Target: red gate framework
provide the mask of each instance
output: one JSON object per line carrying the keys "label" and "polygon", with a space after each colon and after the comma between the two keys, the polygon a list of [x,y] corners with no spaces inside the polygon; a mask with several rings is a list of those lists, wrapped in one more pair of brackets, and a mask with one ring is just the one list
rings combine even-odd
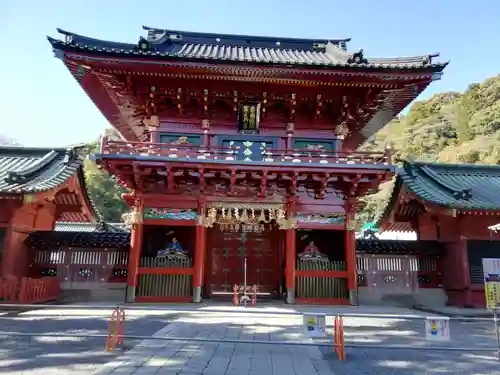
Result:
{"label": "red gate framework", "polygon": [[[60,30],[64,40],[48,38],[56,54],[115,129],[120,137],[103,137],[95,160],[132,192],[124,197],[134,211],[125,217],[132,226],[131,251],[128,269],[128,300],[170,301],[191,300],[197,302],[241,278],[240,263],[246,253],[249,263],[249,278],[278,298],[285,294],[288,302],[351,303],[356,299],[356,261],[353,218],[359,198],[392,176],[394,171],[390,149],[373,152],[359,152],[357,147],[394,117],[434,80],[439,79],[446,64],[434,62],[435,55],[390,59],[376,59],[365,56],[363,51],[348,52],[346,39],[310,40],[303,39],[225,35],[147,28],[147,35],[136,44],[107,42]],[[337,238],[335,245],[325,239],[325,232]],[[324,288],[310,288],[315,283]]]}

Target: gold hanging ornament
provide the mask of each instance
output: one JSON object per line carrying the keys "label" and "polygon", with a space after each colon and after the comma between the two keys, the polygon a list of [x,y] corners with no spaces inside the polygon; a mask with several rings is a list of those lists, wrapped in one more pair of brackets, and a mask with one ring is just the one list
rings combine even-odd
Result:
{"label": "gold hanging ornament", "polygon": [[246,209],[242,209],[242,212],[240,217],[240,221],[244,223],[248,223],[249,221],[249,219],[248,214]]}
{"label": "gold hanging ornament", "polygon": [[264,209],[263,211],[262,209],[259,217],[257,220],[259,222],[265,222],[266,218],[265,217]]}
{"label": "gold hanging ornament", "polygon": [[[291,229],[296,227],[296,221],[286,217],[286,211],[278,205],[275,207],[253,207],[250,203],[250,208],[239,204],[235,207],[225,205],[221,207],[213,207],[209,209],[205,218],[203,214],[200,215],[198,223],[207,227],[213,227],[213,224],[218,223],[223,231],[225,227],[230,228],[234,231],[247,227],[251,225],[260,227],[273,221],[278,225],[280,229]],[[256,210],[260,211],[257,218]]]}

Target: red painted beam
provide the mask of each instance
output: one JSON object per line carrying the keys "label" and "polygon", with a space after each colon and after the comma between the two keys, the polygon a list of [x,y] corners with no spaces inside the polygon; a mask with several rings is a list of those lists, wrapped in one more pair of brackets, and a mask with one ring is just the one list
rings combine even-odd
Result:
{"label": "red painted beam", "polygon": [[[104,59],[80,52],[66,52],[65,57],[70,60],[75,59],[75,64],[81,63],[82,59],[87,62],[90,66],[97,68],[103,68],[108,70],[117,69],[121,71],[127,70],[135,72],[138,71],[165,72],[165,66],[179,69],[186,73],[206,73],[219,71],[226,76],[227,69],[242,69],[253,70],[273,74],[281,74],[285,71],[286,74],[300,74],[313,75],[316,77],[326,77],[329,75],[352,77],[356,82],[360,82],[360,78],[373,77],[378,81],[381,77],[392,77],[396,79],[403,77],[413,78],[418,82],[426,81],[432,78],[432,72],[386,72],[388,71],[376,72],[364,71],[360,69],[353,71],[348,71],[341,69],[335,69],[293,68],[280,66],[278,67],[270,65],[246,66],[231,64],[208,63],[204,62],[167,61],[141,57],[130,58],[128,57],[118,57]],[[389,84],[387,79],[383,83]]]}
{"label": "red painted beam", "polygon": [[166,268],[146,267],[139,267],[138,270],[138,275],[193,275],[193,268]]}
{"label": "red painted beam", "polygon": [[342,224],[321,224],[309,223],[305,222],[305,223],[298,222],[297,225],[297,229],[301,229],[320,230],[344,230],[346,225]]}
{"label": "red painted beam", "polygon": [[144,225],[161,226],[195,226],[197,225],[196,220],[182,220],[162,219],[144,219],[143,222]]}
{"label": "red painted beam", "polygon": [[[328,173],[338,175],[351,175],[355,174],[370,175],[382,175],[392,172],[392,165],[370,164],[365,164],[362,166],[379,166],[379,168],[356,168],[355,164],[351,167],[345,167],[344,164],[337,165],[332,163],[329,167],[319,166],[312,166],[307,163],[293,165],[283,165],[276,163],[245,165],[236,162],[229,164],[216,162],[200,163],[193,161],[185,161],[181,162],[177,161],[162,160],[161,162],[173,169],[200,169],[230,172],[235,168],[240,172],[260,172],[263,168],[267,169],[269,173],[290,174],[299,172],[308,173]],[[113,167],[118,166],[131,165],[135,161],[132,155],[130,159],[116,158],[111,155],[106,155],[106,161],[109,165],[109,169],[113,170]],[[164,165],[157,165],[156,169],[165,169]]]}

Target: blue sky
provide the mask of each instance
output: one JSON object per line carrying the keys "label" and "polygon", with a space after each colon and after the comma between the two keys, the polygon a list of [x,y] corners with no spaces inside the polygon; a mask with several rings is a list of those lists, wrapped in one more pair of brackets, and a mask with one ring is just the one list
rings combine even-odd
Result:
{"label": "blue sky", "polygon": [[0,133],[15,139],[27,146],[58,146],[96,139],[108,123],[58,59],[54,58],[45,36],[56,36],[57,27],[85,35],[108,40],[136,42],[143,33],[142,25],[179,30],[290,37],[319,38],[336,38],[351,37],[350,50],[363,49],[368,56],[404,56],[440,52],[442,60],[451,60],[442,80],[433,84],[420,98],[425,98],[437,92],[449,90],[464,90],[471,82],[478,82],[500,73],[500,20],[500,2],[496,0],[467,1],[463,0],[378,0],[337,1],[261,0],[246,1],[230,0],[184,0],[180,1],[154,0],[131,1],[99,0],[44,0],[0,0],[0,34],[2,42],[0,64],[0,114]]}

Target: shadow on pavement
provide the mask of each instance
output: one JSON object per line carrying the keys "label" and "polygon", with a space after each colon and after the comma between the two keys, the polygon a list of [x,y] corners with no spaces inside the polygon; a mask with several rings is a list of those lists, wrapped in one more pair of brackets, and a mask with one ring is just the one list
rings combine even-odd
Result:
{"label": "shadow on pavement", "polygon": [[[499,375],[500,362],[493,358],[493,354],[436,351],[383,349],[383,345],[413,345],[422,347],[440,345],[425,341],[424,320],[364,318],[345,318],[346,343],[379,345],[381,349],[347,349],[347,361],[339,362],[334,355],[332,347],[319,347],[319,356],[311,359],[318,373],[325,372],[325,365],[336,375],[367,374],[397,374],[401,375],[448,374],[470,374]],[[0,337],[0,366],[5,374],[13,373],[34,374],[46,373],[52,375],[65,374],[82,375],[91,373],[105,363],[115,358],[124,352],[108,353],[104,352],[105,338],[31,337]],[[277,317],[252,319],[228,313],[200,313],[186,315],[157,310],[143,316],[131,314],[127,320],[126,335],[150,336],[175,320],[180,324],[177,334],[182,337],[193,336],[218,339],[255,340],[293,340],[288,333],[301,324],[301,316],[281,318]],[[0,316],[0,330],[10,332],[107,334],[109,316],[66,315],[62,312],[50,315],[33,315],[12,317]],[[451,329],[452,341],[441,345],[490,348],[496,345],[492,324],[479,322],[452,322]],[[306,352],[303,347],[293,346],[249,344],[234,344],[233,355],[261,358],[263,354],[279,357],[285,354],[298,361]],[[178,356],[201,354],[206,350],[228,346],[221,343],[192,343],[179,350]],[[140,340],[125,339],[126,350],[136,345]],[[323,342],[332,342],[330,338]]]}

